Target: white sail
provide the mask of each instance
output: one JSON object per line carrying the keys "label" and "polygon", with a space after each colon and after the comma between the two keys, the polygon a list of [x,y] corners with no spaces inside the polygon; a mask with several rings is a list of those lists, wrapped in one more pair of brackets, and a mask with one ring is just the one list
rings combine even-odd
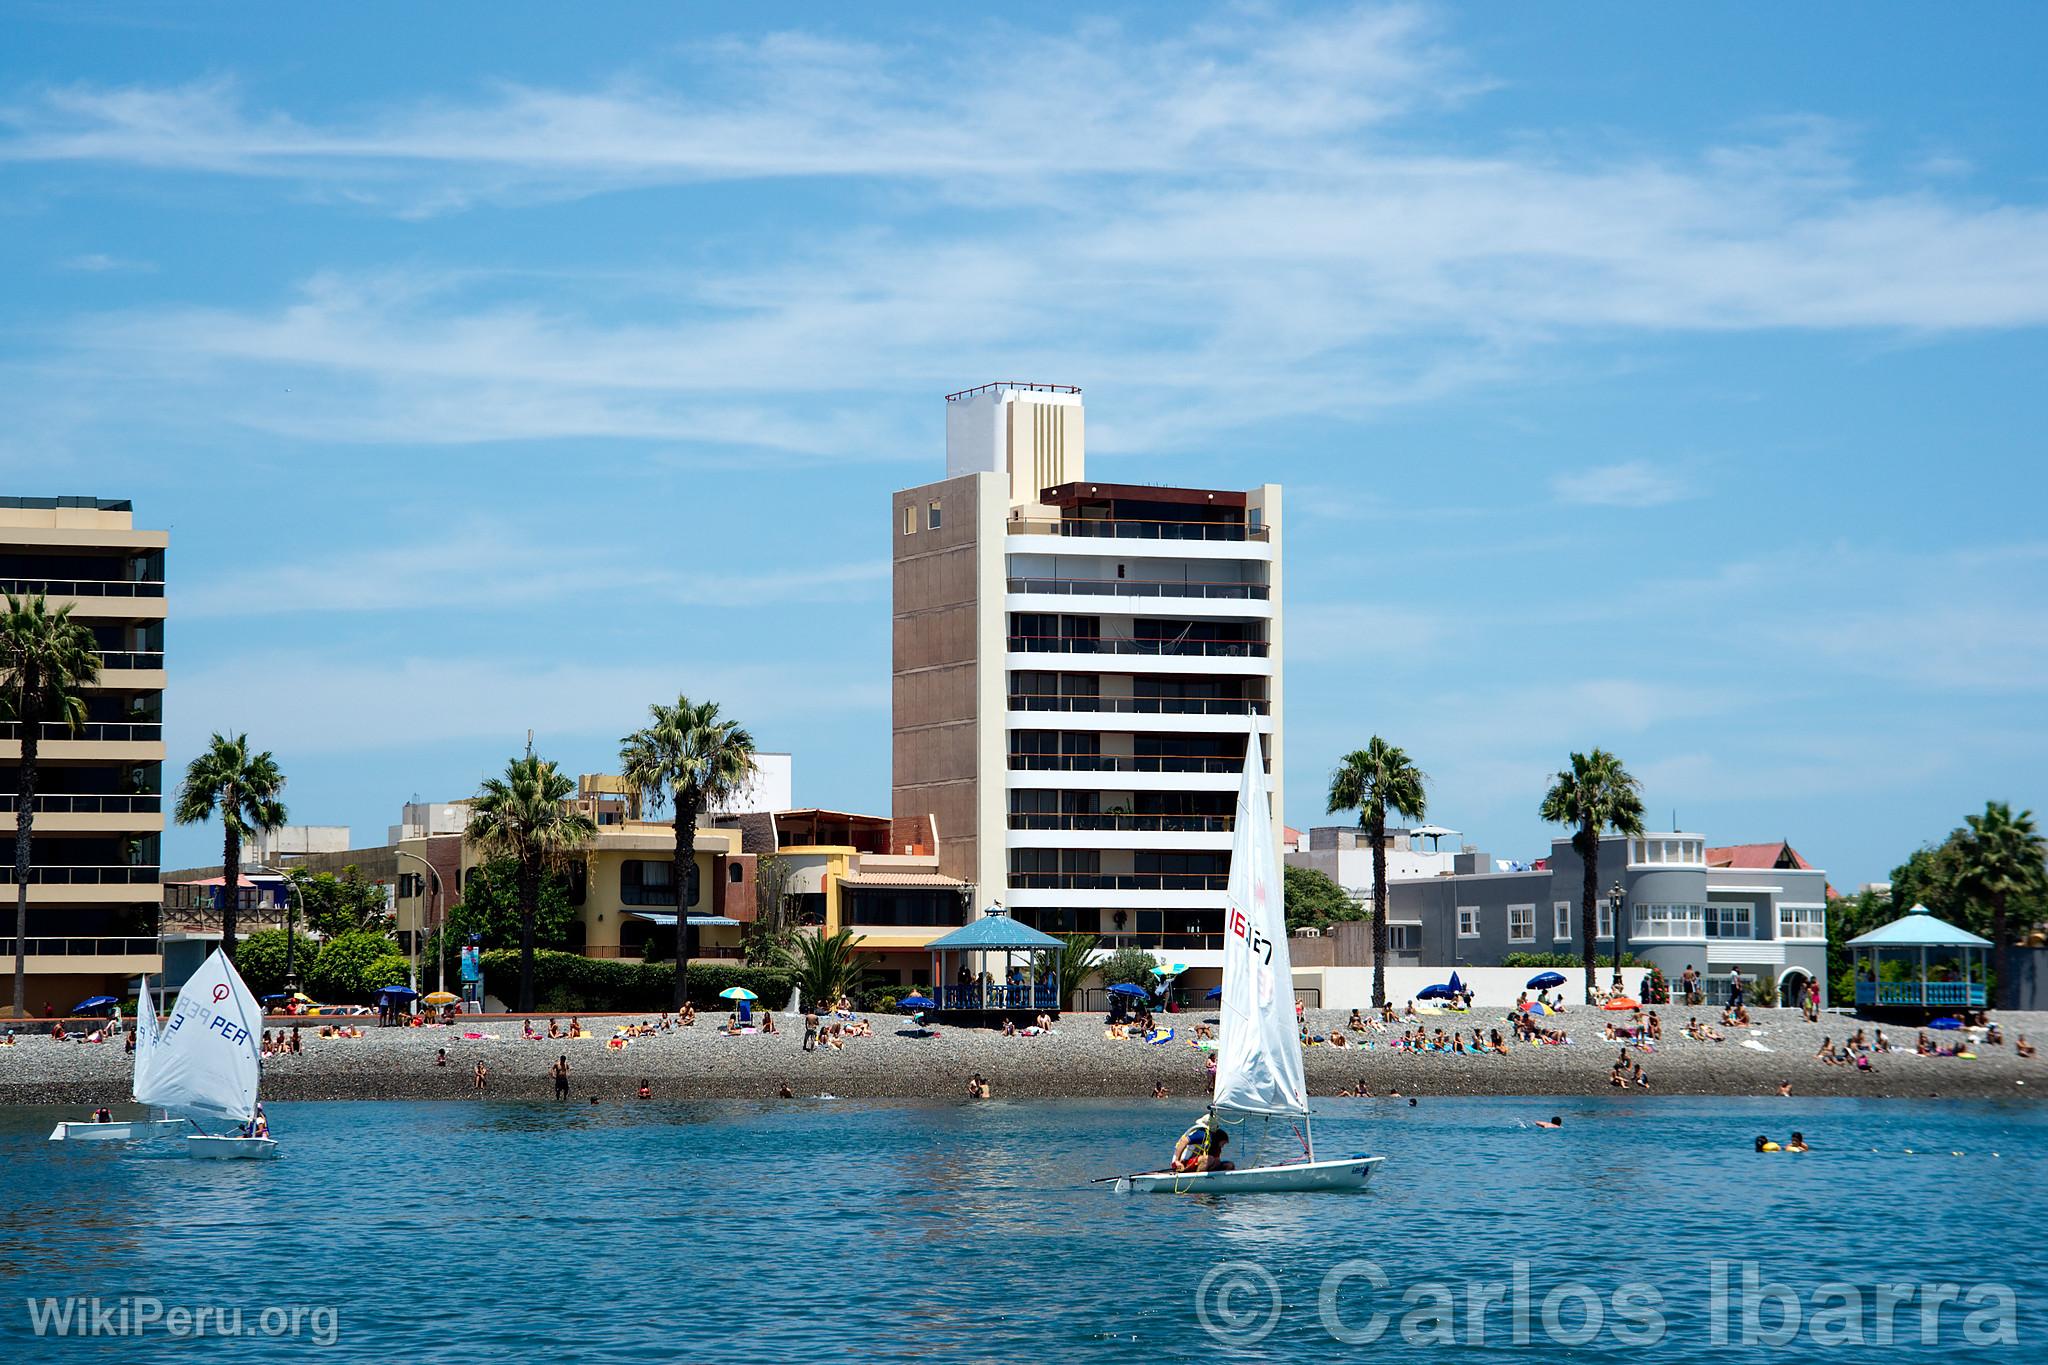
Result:
{"label": "white sail", "polygon": [[1222,1008],[1213,1103],[1216,1108],[1261,1115],[1306,1115],[1308,1108],[1302,1053],[1295,1018],[1291,967],[1269,800],[1256,722],[1249,739],[1236,810],[1227,898],[1223,955]]}
{"label": "white sail", "polygon": [[141,1102],[146,1083],[146,1079],[158,1034],[157,1021],[148,980],[144,976],[139,996],[135,1025],[135,1045],[133,1055],[133,1077],[132,1092],[137,1100]]}
{"label": "white sail", "polygon": [[138,1068],[134,1098],[194,1120],[209,1119],[246,1123],[253,1117],[259,1081],[259,1045],[256,1030],[261,1018],[258,1003],[227,957],[217,949],[184,985],[162,1034],[152,1045],[147,1065]]}

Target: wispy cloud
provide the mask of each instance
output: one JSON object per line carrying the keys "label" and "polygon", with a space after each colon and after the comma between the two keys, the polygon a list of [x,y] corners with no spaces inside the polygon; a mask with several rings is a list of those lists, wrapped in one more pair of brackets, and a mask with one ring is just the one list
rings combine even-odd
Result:
{"label": "wispy cloud", "polygon": [[1558,501],[1569,504],[1639,509],[1660,506],[1691,499],[1699,494],[1683,471],[1644,460],[1633,460],[1558,474],[1551,477],[1551,490]]}
{"label": "wispy cloud", "polygon": [[155,265],[147,261],[125,258],[103,253],[86,253],[67,258],[59,262],[60,267],[67,270],[89,273],[130,272],[145,273],[155,271]]}

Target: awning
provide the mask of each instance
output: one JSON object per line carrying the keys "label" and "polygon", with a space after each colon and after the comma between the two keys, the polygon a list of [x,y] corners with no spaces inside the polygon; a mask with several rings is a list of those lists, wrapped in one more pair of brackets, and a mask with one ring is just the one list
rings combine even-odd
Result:
{"label": "awning", "polygon": [[707,927],[736,926],[740,924],[739,920],[730,917],[715,915],[690,915],[687,920],[687,924],[692,927]]}

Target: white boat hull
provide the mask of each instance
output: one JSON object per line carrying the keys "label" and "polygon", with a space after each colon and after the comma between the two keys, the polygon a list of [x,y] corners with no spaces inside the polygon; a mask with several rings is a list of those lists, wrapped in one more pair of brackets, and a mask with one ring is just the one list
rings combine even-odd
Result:
{"label": "white boat hull", "polygon": [[132,1141],[175,1134],[187,1126],[181,1119],[96,1122],[92,1121],[63,1121],[56,1124],[49,1141]]}
{"label": "white boat hull", "polygon": [[1264,1192],[1350,1191],[1365,1189],[1377,1164],[1386,1158],[1369,1156],[1212,1172],[1187,1173],[1161,1172],[1130,1176],[1116,1183],[1120,1192],[1187,1194],[1210,1194]]}
{"label": "white boat hull", "polygon": [[186,1142],[188,1155],[198,1159],[271,1159],[277,1155],[278,1144],[274,1139],[253,1137],[198,1135],[187,1136]]}

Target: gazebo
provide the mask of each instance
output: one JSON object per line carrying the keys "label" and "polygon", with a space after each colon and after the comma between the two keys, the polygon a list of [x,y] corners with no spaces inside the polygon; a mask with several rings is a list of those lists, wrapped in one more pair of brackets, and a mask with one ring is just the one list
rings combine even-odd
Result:
{"label": "gazebo", "polygon": [[998,1014],[1015,1010],[1059,1012],[1061,999],[1057,962],[1040,981],[1035,970],[1037,953],[1061,950],[1062,941],[1018,922],[999,908],[991,908],[976,920],[926,945],[932,956],[933,992],[941,1010],[954,1014]]}
{"label": "gazebo", "polygon": [[1904,916],[1847,942],[1855,961],[1855,1001],[1858,1006],[1922,1008],[1982,1007],[1987,1003],[1985,953],[1993,946],[1989,941],[1938,918],[1923,905],[1915,904]]}

